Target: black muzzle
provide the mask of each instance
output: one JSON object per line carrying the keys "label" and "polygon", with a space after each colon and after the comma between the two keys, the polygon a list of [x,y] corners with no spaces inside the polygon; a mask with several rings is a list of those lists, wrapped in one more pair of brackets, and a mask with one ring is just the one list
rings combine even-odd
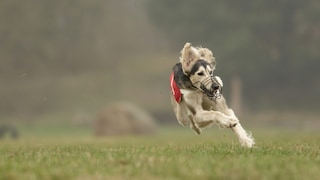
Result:
{"label": "black muzzle", "polygon": [[[200,88],[203,92],[205,94],[209,97],[208,98],[212,100],[221,98],[222,94],[222,86],[214,76],[211,76],[211,77],[201,82]],[[208,83],[209,83],[212,82],[211,88],[209,90],[207,87]]]}

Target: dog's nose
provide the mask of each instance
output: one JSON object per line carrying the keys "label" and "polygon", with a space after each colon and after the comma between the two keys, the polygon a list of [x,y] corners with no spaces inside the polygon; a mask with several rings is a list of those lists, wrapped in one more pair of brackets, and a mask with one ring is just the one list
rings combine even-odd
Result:
{"label": "dog's nose", "polygon": [[213,82],[212,87],[214,90],[218,90],[220,86],[218,84],[214,83]]}

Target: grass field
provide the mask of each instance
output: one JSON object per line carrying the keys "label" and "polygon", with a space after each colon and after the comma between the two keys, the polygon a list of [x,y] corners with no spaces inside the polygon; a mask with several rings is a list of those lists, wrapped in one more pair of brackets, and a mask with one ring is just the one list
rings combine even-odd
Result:
{"label": "grass field", "polygon": [[[84,129],[74,130],[62,129],[58,130],[53,127],[47,131],[32,129],[25,129],[20,139],[16,140],[4,139],[0,141],[0,179],[133,179],[273,179],[320,179],[320,132],[303,132],[283,130],[261,130],[252,128],[257,144],[256,148],[250,149],[241,148],[231,131],[214,128],[208,129],[201,136],[195,135],[189,128],[161,128],[157,135],[148,137],[125,137],[95,138],[91,136],[90,132]],[[66,132],[74,132],[69,134]]]}

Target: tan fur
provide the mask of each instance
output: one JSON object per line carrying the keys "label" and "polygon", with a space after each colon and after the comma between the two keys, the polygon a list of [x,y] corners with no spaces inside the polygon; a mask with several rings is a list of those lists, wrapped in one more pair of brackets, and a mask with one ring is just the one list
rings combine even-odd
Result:
{"label": "tan fur", "polygon": [[213,55],[212,51],[208,50],[210,49],[199,47],[192,47],[190,42],[186,43],[181,51],[180,61],[182,64],[184,73],[186,74],[191,71],[191,69],[196,62],[197,60],[201,59],[205,60],[213,65],[214,69],[216,63],[215,58]]}
{"label": "tan fur", "polygon": [[212,51],[208,50],[210,49],[204,48],[198,48],[198,51],[200,55],[201,59],[203,59],[212,64],[215,69],[216,62],[215,57],[213,55]]}
{"label": "tan fur", "polygon": [[[214,100],[209,99],[207,96],[200,91],[187,89],[181,89],[182,94],[183,94],[181,103],[177,103],[172,95],[171,96],[172,103],[176,117],[179,123],[185,126],[188,125],[198,134],[202,133],[202,129],[211,126],[212,124],[216,124],[221,127],[230,128],[234,131],[238,138],[241,145],[250,148],[254,145],[254,140],[251,135],[244,130],[234,112],[227,105],[224,97],[219,98]],[[205,48],[201,48],[192,47],[190,43],[186,43],[181,52],[180,61],[182,65],[183,72],[186,74],[191,71],[193,65],[195,64],[197,60],[201,59],[205,60],[213,65],[213,69],[208,70],[214,70],[216,63],[212,53],[209,49]],[[191,83],[196,82],[191,79],[198,77],[190,77]],[[211,74],[205,73],[206,77]],[[219,81],[223,82],[219,77]]]}
{"label": "tan fur", "polygon": [[200,59],[200,55],[197,49],[191,46],[191,43],[186,43],[184,47],[181,51],[180,61],[182,64],[183,70],[185,74],[186,74],[191,71],[191,69],[197,60]]}

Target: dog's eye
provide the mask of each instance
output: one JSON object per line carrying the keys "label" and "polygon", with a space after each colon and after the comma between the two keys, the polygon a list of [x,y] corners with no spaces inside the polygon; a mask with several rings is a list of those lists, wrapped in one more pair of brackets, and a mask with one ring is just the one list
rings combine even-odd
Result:
{"label": "dog's eye", "polygon": [[205,74],[203,72],[199,72],[198,74],[197,72],[197,75],[202,76]]}

